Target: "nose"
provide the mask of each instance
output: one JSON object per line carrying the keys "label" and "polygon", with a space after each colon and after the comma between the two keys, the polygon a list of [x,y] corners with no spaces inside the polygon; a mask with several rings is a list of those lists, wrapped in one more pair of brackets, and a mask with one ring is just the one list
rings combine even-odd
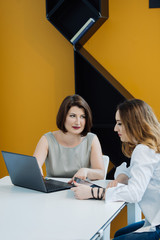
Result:
{"label": "nose", "polygon": [[78,116],[76,119],[76,123],[77,125],[80,124],[80,118]]}

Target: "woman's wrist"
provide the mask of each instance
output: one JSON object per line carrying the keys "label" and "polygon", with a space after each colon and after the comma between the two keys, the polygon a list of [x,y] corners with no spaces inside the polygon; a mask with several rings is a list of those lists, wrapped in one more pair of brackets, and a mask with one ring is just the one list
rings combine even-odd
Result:
{"label": "woman's wrist", "polygon": [[91,187],[91,192],[93,200],[94,199],[100,200],[104,199],[105,195],[105,190],[107,189],[103,188],[99,187],[101,188],[99,188]]}
{"label": "woman's wrist", "polygon": [[86,175],[88,179],[93,180],[104,179],[104,171],[101,169],[86,168]]}

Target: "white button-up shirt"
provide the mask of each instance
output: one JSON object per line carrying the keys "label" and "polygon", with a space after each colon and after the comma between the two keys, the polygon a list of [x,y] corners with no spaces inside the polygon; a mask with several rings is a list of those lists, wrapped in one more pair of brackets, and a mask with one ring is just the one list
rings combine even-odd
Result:
{"label": "white button-up shirt", "polygon": [[131,203],[138,203],[145,217],[146,222],[145,226],[150,226],[150,230],[153,229],[152,227],[160,224],[160,154],[151,149],[145,145],[139,143],[135,148],[132,154],[131,159],[130,167],[127,168],[125,163],[118,167],[115,174],[115,177],[122,173],[127,175],[129,178],[128,185],[120,184],[116,187],[111,188],[107,189],[105,197],[105,202],[114,201],[123,201]]}

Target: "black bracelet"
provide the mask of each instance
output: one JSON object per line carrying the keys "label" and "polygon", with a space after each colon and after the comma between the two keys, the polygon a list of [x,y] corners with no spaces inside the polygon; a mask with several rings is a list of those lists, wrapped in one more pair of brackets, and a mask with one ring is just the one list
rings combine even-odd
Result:
{"label": "black bracelet", "polygon": [[91,192],[93,199],[96,199],[94,195],[93,188],[92,186],[91,188]]}
{"label": "black bracelet", "polygon": [[98,188],[97,193],[97,199],[100,199],[99,194],[99,189],[101,188]]}
{"label": "black bracelet", "polygon": [[[93,199],[102,200],[104,196],[105,192],[105,188],[98,187],[97,190],[97,197],[94,196],[94,192],[93,189],[95,188],[91,187],[91,192]],[[100,191],[99,193],[100,189],[104,189],[103,190],[101,194],[101,196],[99,196]]]}
{"label": "black bracelet", "polygon": [[102,200],[105,194],[105,189],[104,187],[100,198]]}

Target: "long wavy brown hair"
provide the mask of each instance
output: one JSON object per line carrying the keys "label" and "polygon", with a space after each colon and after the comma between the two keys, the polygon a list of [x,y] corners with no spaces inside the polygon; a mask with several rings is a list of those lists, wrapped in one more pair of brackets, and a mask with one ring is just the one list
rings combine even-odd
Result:
{"label": "long wavy brown hair", "polygon": [[151,107],[145,102],[141,100],[137,99],[130,99],[132,100],[127,100],[122,103],[118,105],[117,110],[119,110],[121,121],[124,126],[127,135],[129,139],[129,142],[123,142],[122,145],[122,151],[127,157],[131,157],[131,155],[133,151],[137,144],[143,144],[154,150],[156,151],[154,152],[160,153],[160,124],[153,111]]}

